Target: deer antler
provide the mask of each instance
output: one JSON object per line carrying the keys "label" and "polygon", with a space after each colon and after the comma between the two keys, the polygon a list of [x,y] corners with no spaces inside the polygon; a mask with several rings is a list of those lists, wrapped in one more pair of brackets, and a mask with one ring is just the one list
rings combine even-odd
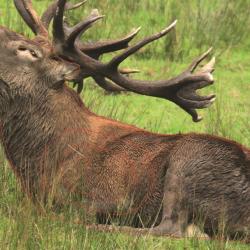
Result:
{"label": "deer antler", "polygon": [[[54,16],[53,29],[55,50],[58,55],[67,60],[73,61],[79,64],[81,68],[81,72],[75,81],[78,85],[78,92],[81,92],[84,78],[91,76],[100,86],[108,90],[115,91],[130,91],[141,94],[167,99],[175,103],[191,115],[194,121],[198,121],[202,118],[197,115],[196,109],[206,108],[212,104],[215,99],[215,95],[203,96],[199,96],[195,91],[213,83],[212,73],[214,64],[214,59],[199,71],[194,74],[194,71],[201,61],[209,55],[210,50],[197,59],[182,73],[178,76],[169,80],[153,81],[144,81],[131,79],[125,76],[121,70],[119,70],[119,66],[126,58],[135,53],[144,46],[164,36],[175,27],[176,21],[165,29],[158,33],[148,37],[132,46],[129,46],[129,42],[134,38],[140,29],[135,30],[128,35],[121,39],[87,44],[80,42],[80,36],[95,22],[104,17],[99,14],[97,10],[94,10],[87,19],[78,24],[71,28],[63,21],[64,11],[81,6],[83,2],[73,5],[64,0],[59,0],[48,7],[41,19],[34,10],[32,6],[31,0],[14,0],[16,7],[26,23],[32,30],[37,35],[36,39],[38,42],[49,43],[48,32],[48,26]],[[98,60],[100,55],[122,49],[127,48],[120,55],[116,56],[108,63],[102,63]]]}
{"label": "deer antler", "polygon": [[[131,31],[131,33],[120,39],[113,40],[109,41],[103,41],[88,43],[90,44],[80,42],[79,37],[80,39],[81,33],[78,34],[77,40],[79,49],[83,51],[83,52],[96,59],[98,59],[102,54],[112,52],[123,49],[128,47],[128,43],[136,36],[140,29],[136,29]],[[49,26],[56,13],[57,7],[57,1],[55,1],[55,2],[51,4],[43,14],[41,20],[41,21],[47,30]],[[81,7],[86,1],[87,0],[80,2],[77,4],[72,4],[68,2],[66,2],[65,6],[65,10],[72,10]],[[65,33],[71,33],[73,28],[69,28],[65,22],[64,23],[64,27]],[[98,10],[94,8],[91,15],[99,15]]]}
{"label": "deer antler", "polygon": [[124,60],[144,46],[164,36],[175,27],[177,21],[174,22],[169,26],[160,32],[146,38],[134,45],[129,47],[119,55],[114,57],[109,63],[102,63],[89,55],[78,45],[77,40],[92,24],[103,17],[97,12],[91,14],[88,18],[72,28],[68,34],[65,33],[63,18],[65,8],[66,0],[58,0],[58,8],[55,15],[53,25],[53,31],[54,43],[57,53],[61,56],[77,63],[81,66],[82,70],[81,75],[85,77],[90,76],[94,78],[97,83],[108,84],[110,80],[121,87],[129,91],[145,95],[158,97],[170,100],[175,103],[191,115],[194,121],[200,121],[201,117],[197,114],[196,109],[201,109],[209,106],[215,101],[215,95],[203,96],[199,96],[196,92],[196,90],[207,86],[213,83],[212,73],[214,69],[214,58],[201,70],[195,73],[194,71],[202,60],[203,61],[211,51],[211,49],[198,58],[182,73],[178,76],[169,80],[151,81],[147,81],[131,79],[121,74],[118,68],[119,66]]}
{"label": "deer antler", "polygon": [[[51,22],[55,15],[57,7],[57,1],[55,1],[47,8],[42,15],[41,20],[44,26],[48,29]],[[80,2],[76,4],[69,3],[67,2],[65,6],[66,11],[67,10],[71,10],[79,8],[81,6],[85,3],[86,3],[86,0],[81,2]]]}
{"label": "deer antler", "polygon": [[19,13],[22,17],[26,23],[37,36],[42,36],[40,37],[48,38],[48,32],[46,28],[43,24],[36,12],[34,11],[31,0],[14,0],[14,3]]}

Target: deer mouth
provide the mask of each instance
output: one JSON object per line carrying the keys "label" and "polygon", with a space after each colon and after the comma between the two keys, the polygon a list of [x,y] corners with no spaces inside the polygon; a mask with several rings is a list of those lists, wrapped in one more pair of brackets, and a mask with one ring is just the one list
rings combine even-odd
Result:
{"label": "deer mouth", "polygon": [[69,64],[68,70],[64,75],[64,80],[69,81],[71,81],[77,79],[80,73],[80,66],[76,64]]}

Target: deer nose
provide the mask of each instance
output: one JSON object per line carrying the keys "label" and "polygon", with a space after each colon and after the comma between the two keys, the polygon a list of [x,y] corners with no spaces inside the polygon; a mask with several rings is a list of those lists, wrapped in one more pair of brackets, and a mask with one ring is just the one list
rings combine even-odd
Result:
{"label": "deer nose", "polygon": [[64,76],[64,80],[70,81],[76,79],[80,73],[80,66],[78,64],[68,63],[67,62],[66,69],[66,70],[63,76]]}

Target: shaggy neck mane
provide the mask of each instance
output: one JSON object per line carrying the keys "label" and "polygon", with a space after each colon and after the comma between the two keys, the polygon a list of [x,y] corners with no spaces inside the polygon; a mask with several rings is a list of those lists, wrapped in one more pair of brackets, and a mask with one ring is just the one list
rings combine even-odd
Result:
{"label": "shaggy neck mane", "polygon": [[[15,97],[15,101],[11,104],[10,109],[2,122],[2,130],[1,137],[5,152],[15,172],[19,175],[24,175],[23,170],[24,169],[30,168],[37,173],[43,168],[45,158],[50,157],[47,155],[60,155],[60,151],[65,150],[58,147],[60,141],[66,141],[69,143],[74,140],[76,133],[67,134],[67,130],[73,129],[74,131],[82,129],[78,126],[88,123],[83,113],[86,109],[83,104],[80,98],[74,91],[65,86],[59,91],[52,90],[48,91],[39,91],[39,94],[24,97],[21,95]],[[80,144],[84,147],[84,141]]]}

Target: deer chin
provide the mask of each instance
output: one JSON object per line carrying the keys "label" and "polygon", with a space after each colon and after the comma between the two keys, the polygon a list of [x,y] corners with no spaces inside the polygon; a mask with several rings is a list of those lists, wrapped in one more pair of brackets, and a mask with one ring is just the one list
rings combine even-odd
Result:
{"label": "deer chin", "polygon": [[64,76],[64,80],[67,81],[72,81],[78,78],[79,72],[77,73],[71,73]]}

